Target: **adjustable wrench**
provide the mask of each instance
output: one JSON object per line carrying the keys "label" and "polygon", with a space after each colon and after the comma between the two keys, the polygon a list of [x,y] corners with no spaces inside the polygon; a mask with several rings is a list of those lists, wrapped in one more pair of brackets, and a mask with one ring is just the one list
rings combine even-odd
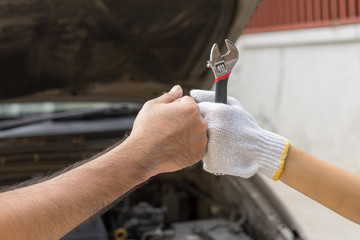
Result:
{"label": "adjustable wrench", "polygon": [[218,47],[215,42],[212,47],[210,54],[210,59],[207,63],[207,67],[212,69],[214,73],[215,77],[215,102],[227,104],[227,84],[230,73],[237,61],[239,53],[235,45],[229,40],[225,38],[225,42],[228,50],[225,55],[221,55]]}

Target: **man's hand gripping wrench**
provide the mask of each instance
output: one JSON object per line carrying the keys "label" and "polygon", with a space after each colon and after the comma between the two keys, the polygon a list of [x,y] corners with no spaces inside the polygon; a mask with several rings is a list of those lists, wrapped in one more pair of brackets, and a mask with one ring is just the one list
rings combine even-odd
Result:
{"label": "man's hand gripping wrench", "polygon": [[210,59],[208,62],[207,67],[212,69],[214,73],[215,77],[215,102],[227,104],[227,84],[230,73],[236,63],[238,59],[239,54],[237,49],[233,43],[227,39],[225,41],[228,50],[226,54],[221,55],[218,47],[216,42],[212,47],[210,54]]}

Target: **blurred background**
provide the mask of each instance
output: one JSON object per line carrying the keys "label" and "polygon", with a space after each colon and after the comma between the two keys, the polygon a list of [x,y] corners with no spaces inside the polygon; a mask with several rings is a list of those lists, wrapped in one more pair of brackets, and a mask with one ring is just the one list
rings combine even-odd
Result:
{"label": "blurred background", "polygon": [[[40,114],[50,117],[54,113],[87,109],[116,110],[116,114],[107,110],[107,116],[132,114],[126,128],[116,129],[121,133],[126,132],[131,126],[133,115],[141,108],[139,104],[168,90],[170,85],[181,84],[187,92],[193,87],[209,89],[213,82],[213,73],[205,67],[211,46],[215,41],[221,46],[225,37],[235,42],[240,52],[240,58],[229,81],[228,94],[239,99],[247,110],[255,117],[261,126],[289,138],[294,145],[319,158],[359,174],[360,170],[360,45],[360,0],[262,0],[241,37],[237,39],[259,1],[202,0],[194,1],[128,1],[125,8],[120,1],[48,1],[45,5],[40,1],[5,1],[1,4],[12,6],[0,8],[1,16],[5,19],[0,24],[0,73],[4,83],[0,91],[0,98],[30,96],[32,101],[19,98],[0,103],[0,122]],[[114,135],[119,136],[117,131],[103,137],[105,141],[86,143],[88,132],[93,129],[84,124],[85,137],[69,137],[66,147],[57,147],[67,142],[61,137],[57,140],[45,138],[37,143],[38,148],[27,147],[29,134],[20,139],[21,149],[14,142],[8,141],[6,133],[0,136],[1,165],[0,180],[7,181],[4,175],[16,169],[12,177],[23,177],[25,165],[28,172],[48,171],[60,168],[100,150],[113,143]],[[283,184],[263,179],[278,196],[310,240],[360,239],[360,227]],[[45,123],[38,127],[45,133],[56,128]],[[26,19],[20,5],[31,12]],[[82,118],[100,118],[87,112]],[[66,133],[73,132],[63,119]],[[107,123],[100,123],[102,132]],[[156,6],[150,12],[148,6]],[[92,134],[98,136],[96,128]]]}
{"label": "blurred background", "polygon": [[[289,138],[294,145],[324,160],[356,173],[360,173],[360,50],[360,0],[263,0],[256,11],[245,32],[236,43],[240,53],[240,59],[229,82],[229,94],[239,99],[247,110],[255,116],[261,126]],[[359,239],[360,227],[336,214],[283,184],[268,181],[269,186],[278,193],[283,202],[297,220],[309,239]]]}

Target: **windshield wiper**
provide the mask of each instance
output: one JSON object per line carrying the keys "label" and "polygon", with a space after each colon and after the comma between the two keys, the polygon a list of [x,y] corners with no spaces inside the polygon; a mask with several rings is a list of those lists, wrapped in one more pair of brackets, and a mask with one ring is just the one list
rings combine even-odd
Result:
{"label": "windshield wiper", "polygon": [[116,117],[120,116],[133,115],[139,112],[140,108],[117,107],[115,106],[108,106],[106,107],[101,107],[89,109],[84,109],[61,112],[50,113],[38,115],[31,115],[20,119],[10,120],[5,121],[0,123],[0,131],[8,129],[15,128],[31,124],[38,123],[46,121],[59,121],[82,120],[87,120],[103,118]]}

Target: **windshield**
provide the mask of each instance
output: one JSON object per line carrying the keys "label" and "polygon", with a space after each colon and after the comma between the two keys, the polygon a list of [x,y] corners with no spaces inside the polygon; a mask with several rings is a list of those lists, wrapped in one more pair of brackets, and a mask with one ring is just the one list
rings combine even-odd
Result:
{"label": "windshield", "polygon": [[40,115],[52,113],[64,112],[76,110],[89,109],[103,108],[112,107],[130,109],[139,109],[142,105],[135,103],[128,103],[124,102],[120,103],[106,102],[32,102],[30,103],[6,103],[0,104],[0,119],[3,120],[29,116]]}

